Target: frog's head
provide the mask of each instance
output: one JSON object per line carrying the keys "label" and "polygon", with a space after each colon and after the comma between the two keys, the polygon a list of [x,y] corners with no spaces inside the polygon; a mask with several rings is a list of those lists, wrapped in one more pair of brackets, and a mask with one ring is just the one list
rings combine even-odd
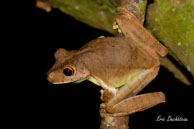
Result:
{"label": "frog's head", "polygon": [[89,74],[88,70],[87,70],[82,62],[79,62],[79,59],[74,56],[76,52],[77,51],[68,51],[64,49],[61,48],[57,50],[55,54],[56,61],[52,68],[47,72],[47,80],[52,83],[55,84],[61,84],[73,82],[79,82],[86,79],[89,75]]}

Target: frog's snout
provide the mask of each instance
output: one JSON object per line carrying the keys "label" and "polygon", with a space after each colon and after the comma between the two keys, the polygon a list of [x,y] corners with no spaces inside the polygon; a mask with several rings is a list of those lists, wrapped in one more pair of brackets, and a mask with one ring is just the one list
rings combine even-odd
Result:
{"label": "frog's snout", "polygon": [[63,73],[59,72],[48,72],[47,75],[47,80],[52,83],[55,84],[64,84],[65,83],[64,78],[65,80]]}
{"label": "frog's snout", "polygon": [[54,79],[54,73],[50,72],[48,72],[46,73],[47,79],[48,81],[52,83],[53,83]]}

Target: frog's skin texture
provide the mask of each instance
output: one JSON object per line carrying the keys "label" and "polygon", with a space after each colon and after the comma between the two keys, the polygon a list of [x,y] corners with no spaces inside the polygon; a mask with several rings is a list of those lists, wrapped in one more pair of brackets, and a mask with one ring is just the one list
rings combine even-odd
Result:
{"label": "frog's skin texture", "polygon": [[[61,48],[57,50],[55,54],[56,62],[47,74],[47,78],[49,82],[56,84],[61,84],[73,82],[80,82],[84,80],[88,80],[103,88],[101,98],[105,103],[101,104],[101,116],[121,116],[126,115],[149,108],[157,104],[165,101],[165,97],[162,92],[158,92],[145,94],[132,97],[140,91],[151,81],[155,78],[158,72],[160,66],[159,57],[157,53],[164,57],[167,53],[167,49],[158,42],[141,24],[136,17],[125,9],[120,7],[118,10],[119,14],[116,18],[116,23],[114,27],[123,33],[126,37],[101,37],[97,39],[91,41],[78,50],[76,51],[68,51]],[[63,71],[67,69],[71,71],[70,75]]]}

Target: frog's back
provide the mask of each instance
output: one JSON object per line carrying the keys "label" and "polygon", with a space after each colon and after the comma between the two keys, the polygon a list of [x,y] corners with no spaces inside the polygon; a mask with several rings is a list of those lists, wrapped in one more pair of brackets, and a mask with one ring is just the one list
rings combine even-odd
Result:
{"label": "frog's back", "polygon": [[[84,58],[91,58],[91,60],[92,60],[98,64],[97,62],[100,62],[100,64],[112,66],[113,65],[123,66],[132,67],[136,67],[133,65],[141,64],[140,68],[144,67],[146,68],[153,64],[148,65],[149,62],[152,62],[152,56],[149,55],[152,54],[153,50],[152,51],[149,47],[145,48],[145,46],[143,46],[132,40],[127,38],[115,37],[107,37],[105,38],[100,38],[91,41],[85,45],[79,50],[79,55],[80,53],[83,57]],[[141,63],[136,61],[142,61]],[[91,63],[94,63],[90,61],[88,61]]]}
{"label": "frog's back", "polygon": [[79,55],[81,55],[81,59],[89,70],[92,76],[96,76],[105,79],[102,81],[115,80],[116,80],[122,76],[128,75],[131,71],[131,70],[138,69],[146,69],[152,66],[152,63],[154,59],[152,58],[147,57],[149,53],[138,47],[142,47],[136,44],[131,40],[124,38],[112,37],[109,37],[105,38],[101,38],[94,40],[90,42],[84,46],[79,50]]}
{"label": "frog's back", "polygon": [[[84,59],[86,58],[88,59],[88,61],[84,61],[87,63],[90,63],[94,65],[95,67],[98,66],[98,67],[102,66],[106,66],[106,68],[110,66],[113,67],[118,66],[122,67],[123,66],[130,66],[131,62],[136,55],[135,50],[136,52],[136,48],[133,45],[133,43],[129,43],[129,41],[124,38],[108,37],[104,38],[101,38],[94,40],[91,41],[80,49],[80,52]],[[91,61],[90,62],[89,59],[92,60],[92,63]]]}

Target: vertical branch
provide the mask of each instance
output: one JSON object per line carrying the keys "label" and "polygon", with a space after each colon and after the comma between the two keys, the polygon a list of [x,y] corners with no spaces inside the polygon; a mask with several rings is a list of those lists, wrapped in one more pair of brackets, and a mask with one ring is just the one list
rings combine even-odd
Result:
{"label": "vertical branch", "polygon": [[141,22],[143,25],[146,10],[147,2],[147,0],[125,0],[121,1],[121,6],[125,8],[134,14]]}
{"label": "vertical branch", "polygon": [[[124,7],[135,15],[141,22],[143,25],[144,20],[146,7],[147,3],[147,0],[125,0],[121,3],[122,5],[122,7]],[[129,129],[128,122],[129,124],[129,116],[123,116],[119,117],[102,117],[100,127],[100,129]],[[118,32],[119,31],[115,31],[115,36],[120,37],[124,37],[124,35],[123,34]]]}
{"label": "vertical branch", "polygon": [[128,125],[129,121],[129,116],[124,116],[120,117],[103,117],[101,121],[100,129],[129,129]]}

